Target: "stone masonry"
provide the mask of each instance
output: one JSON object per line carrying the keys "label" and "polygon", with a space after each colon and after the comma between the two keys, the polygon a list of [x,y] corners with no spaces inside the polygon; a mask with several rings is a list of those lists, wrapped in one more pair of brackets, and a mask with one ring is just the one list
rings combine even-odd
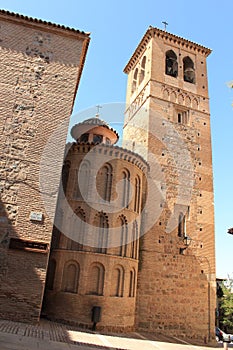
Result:
{"label": "stone masonry", "polygon": [[[24,321],[38,321],[40,314],[43,295],[57,194],[59,183],[68,124],[84,63],[89,41],[89,34],[54,24],[8,12],[1,10],[0,15],[0,36],[1,96],[0,100],[1,118],[0,122],[1,136],[0,152],[1,156],[0,167],[0,187],[1,191],[0,214],[0,265],[0,317]],[[41,159],[47,175],[43,181],[49,186],[41,189]],[[50,139],[53,134],[57,132],[59,126],[59,138],[55,147]],[[45,198],[49,198],[50,208],[49,216],[45,209],[43,199],[43,193]],[[49,168],[49,156],[53,161],[53,169]],[[46,144],[48,150],[45,158],[44,154]]]}
{"label": "stone masonry", "polygon": [[149,162],[151,178],[158,188],[158,195],[148,203],[148,216],[144,219],[147,223],[149,216],[154,222],[146,231],[140,244],[140,257],[137,294],[136,327],[141,330],[146,329],[151,331],[160,330],[161,332],[169,330],[170,334],[202,339],[204,343],[214,338],[216,296],[215,279],[215,251],[212,162],[210,120],[206,59],[211,50],[187,40],[150,26],[129,61],[124,70],[128,77],[126,115],[124,129],[124,146],[139,153]]}

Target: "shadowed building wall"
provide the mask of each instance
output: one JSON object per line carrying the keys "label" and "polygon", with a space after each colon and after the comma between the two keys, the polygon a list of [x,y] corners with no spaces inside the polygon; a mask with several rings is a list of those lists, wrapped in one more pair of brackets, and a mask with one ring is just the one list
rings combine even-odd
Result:
{"label": "shadowed building wall", "polygon": [[[7,239],[8,245],[4,247],[4,261],[1,261],[0,280],[0,317],[23,321],[35,321],[39,319],[44,287],[57,196],[68,124],[77,88],[79,83],[89,41],[89,35],[80,31],[11,13],[0,10],[0,79],[1,93],[0,102],[1,118],[0,122],[1,136],[0,152],[1,156],[1,177],[0,181],[1,191],[0,225],[1,233],[1,240]],[[46,212],[43,199],[49,204],[49,216]],[[54,145],[52,134],[60,134]]]}

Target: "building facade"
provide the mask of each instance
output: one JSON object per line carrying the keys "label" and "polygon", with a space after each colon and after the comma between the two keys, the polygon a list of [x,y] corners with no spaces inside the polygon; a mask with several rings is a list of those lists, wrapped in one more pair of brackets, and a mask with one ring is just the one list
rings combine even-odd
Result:
{"label": "building facade", "polygon": [[73,323],[77,325],[89,328],[93,326],[93,313],[96,308],[101,308],[101,318],[97,328],[112,331],[124,332],[133,330],[135,325],[136,289],[139,259],[140,217],[144,194],[143,189],[148,166],[141,156],[113,144],[118,140],[118,134],[99,118],[91,118],[74,126],[71,132],[76,142],[69,146],[63,168],[62,185],[58,201],[57,214],[55,223],[44,303],[43,313],[49,318]]}
{"label": "building facade", "polygon": [[211,51],[207,48],[153,27],[147,30],[124,70],[128,77],[125,119],[123,134],[123,147],[116,146],[118,134],[97,117],[86,120],[74,126],[71,132],[75,142],[68,144],[64,157],[65,142],[69,117],[80,78],[89,41],[89,34],[61,26],[1,11],[1,105],[2,111],[1,128],[4,141],[1,145],[1,193],[0,224],[1,230],[0,317],[30,322],[39,320],[41,313],[51,319],[63,321],[89,328],[97,325],[99,330],[124,332],[133,330],[168,332],[174,336],[195,338],[206,343],[214,339],[215,312],[216,304],[213,187],[210,120],[206,59]]}
{"label": "building facade", "polygon": [[[0,11],[0,35],[1,95],[0,100],[1,118],[0,122],[1,134],[0,150],[1,154],[1,164],[0,241],[0,317],[23,321],[38,321],[40,317],[55,210],[69,119],[84,63],[89,40],[89,34],[72,29],[19,15],[5,11]],[[45,202],[49,203],[49,213],[45,208]]]}
{"label": "building facade", "polygon": [[136,328],[143,330],[168,330],[172,334],[187,335],[208,341],[213,338],[216,304],[214,218],[212,160],[209,104],[206,59],[211,51],[200,45],[161,30],[150,27],[145,34],[123,71],[128,75],[127,96],[127,106],[123,137],[124,146],[141,154],[150,164],[150,175],[157,186],[159,195],[148,202],[148,213],[155,214],[154,223],[145,231],[140,243],[140,268],[138,274],[136,318]]}

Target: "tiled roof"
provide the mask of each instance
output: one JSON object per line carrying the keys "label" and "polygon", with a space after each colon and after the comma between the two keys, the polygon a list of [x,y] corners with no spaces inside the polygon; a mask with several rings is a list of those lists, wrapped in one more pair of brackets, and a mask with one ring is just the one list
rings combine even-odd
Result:
{"label": "tiled roof", "polygon": [[90,34],[83,31],[80,31],[76,29],[68,27],[63,25],[57,24],[39,19],[30,17],[16,13],[5,10],[0,10],[0,15],[2,15],[11,16],[12,18],[24,20],[29,22],[37,24],[41,24],[65,30],[76,33],[79,33],[86,36],[89,36]]}
{"label": "tiled roof", "polygon": [[105,126],[109,127],[109,125],[104,121],[96,117],[92,117],[92,118],[87,119],[80,123],[81,124],[96,125],[101,126]]}

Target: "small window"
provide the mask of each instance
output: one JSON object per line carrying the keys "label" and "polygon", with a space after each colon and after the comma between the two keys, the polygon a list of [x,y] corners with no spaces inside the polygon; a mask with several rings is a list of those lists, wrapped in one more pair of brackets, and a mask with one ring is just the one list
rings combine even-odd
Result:
{"label": "small window", "polygon": [[177,122],[180,124],[189,124],[189,111],[177,111]]}
{"label": "small window", "polygon": [[106,144],[108,145],[112,144],[111,143],[110,139],[106,137]]}
{"label": "small window", "polygon": [[141,63],[141,68],[139,78],[139,84],[142,82],[145,76],[145,70],[146,60],[146,56],[144,56]]}
{"label": "small window", "polygon": [[89,136],[89,134],[85,133],[86,134],[82,134],[80,138],[80,142],[88,142]]}
{"label": "small window", "polygon": [[103,136],[102,135],[94,134],[93,137],[93,142],[96,143],[101,143],[103,140]]}
{"label": "small window", "polygon": [[134,72],[132,84],[132,88],[131,90],[132,94],[136,89],[137,85],[138,72],[138,68],[136,68]]}
{"label": "small window", "polygon": [[178,73],[178,66],[177,57],[174,51],[170,50],[166,52],[165,70],[166,74],[171,76],[173,77],[177,77]]}

